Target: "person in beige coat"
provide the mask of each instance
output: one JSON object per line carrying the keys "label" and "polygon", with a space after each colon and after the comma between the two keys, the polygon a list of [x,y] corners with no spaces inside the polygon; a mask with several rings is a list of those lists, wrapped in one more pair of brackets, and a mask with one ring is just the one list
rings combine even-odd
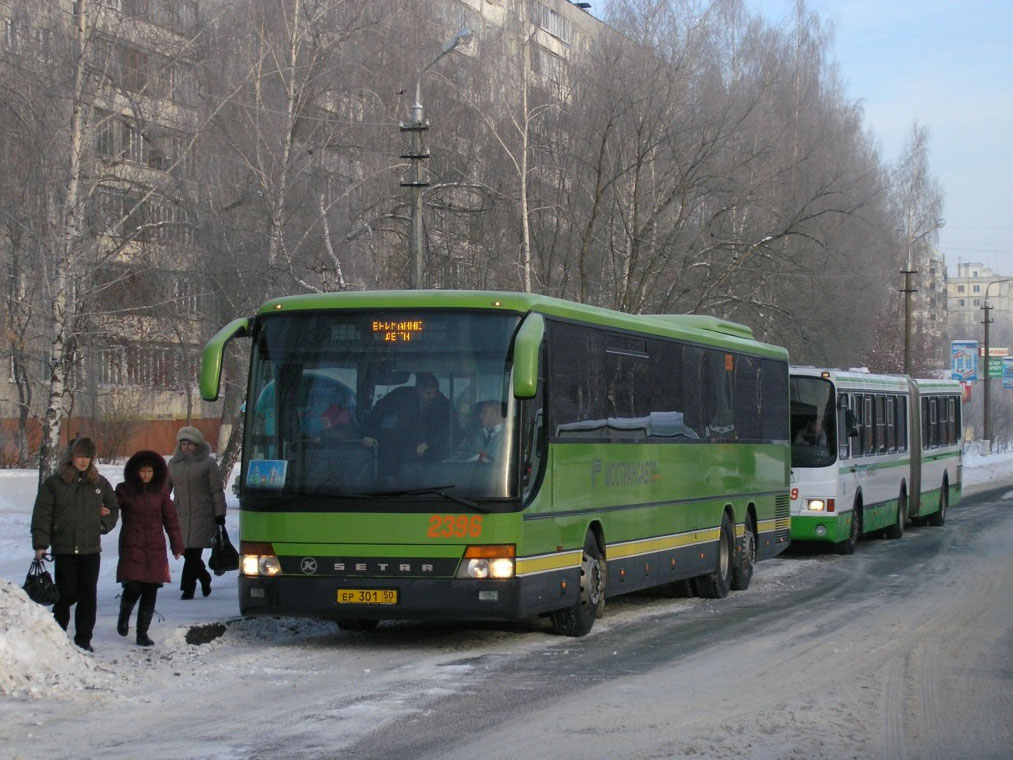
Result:
{"label": "person in beige coat", "polygon": [[186,426],[178,431],[176,449],[168,464],[169,479],[184,544],[184,563],[181,575],[181,599],[193,599],[197,582],[200,581],[202,594],[206,597],[211,593],[211,577],[202,558],[203,549],[210,547],[218,524],[224,524],[226,512],[225,494],[219,467],[210,454],[210,447],[196,427]]}

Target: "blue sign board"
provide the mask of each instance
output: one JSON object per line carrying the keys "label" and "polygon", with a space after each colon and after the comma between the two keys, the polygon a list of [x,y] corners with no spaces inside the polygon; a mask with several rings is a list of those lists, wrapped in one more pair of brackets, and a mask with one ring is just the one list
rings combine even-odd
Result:
{"label": "blue sign board", "polygon": [[965,382],[977,381],[978,359],[978,341],[951,341],[951,378]]}
{"label": "blue sign board", "polygon": [[1001,374],[1002,380],[1002,388],[1007,389],[1013,389],[1013,357],[1004,357],[1002,361],[1002,370]]}

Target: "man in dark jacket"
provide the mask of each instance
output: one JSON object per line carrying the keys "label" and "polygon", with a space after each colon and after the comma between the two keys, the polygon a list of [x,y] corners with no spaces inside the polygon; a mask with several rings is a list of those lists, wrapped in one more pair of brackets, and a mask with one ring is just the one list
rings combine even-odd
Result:
{"label": "man in dark jacket", "polygon": [[118,516],[118,504],[113,488],[94,466],[96,447],[91,438],[76,438],[63,452],[57,472],[45,480],[39,489],[33,511],[31,529],[36,558],[41,558],[51,545],[55,562],[55,581],[59,591],[59,599],[54,606],[54,618],[65,631],[68,627],[71,606],[75,605],[75,645],[92,652],[91,639],[96,617],[97,591],[100,563],[101,537],[115,526]]}
{"label": "man in dark jacket", "polygon": [[368,447],[379,447],[381,470],[386,473],[396,472],[400,465],[410,462],[439,462],[447,456],[450,442],[450,432],[453,415],[451,403],[440,391],[437,378],[432,373],[422,372],[416,375],[415,387],[405,386],[396,388],[377,402],[370,415],[364,430],[363,444]]}

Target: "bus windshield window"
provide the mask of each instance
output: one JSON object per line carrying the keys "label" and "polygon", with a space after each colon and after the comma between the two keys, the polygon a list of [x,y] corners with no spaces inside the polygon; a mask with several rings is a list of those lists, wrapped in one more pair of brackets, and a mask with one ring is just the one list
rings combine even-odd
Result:
{"label": "bus windshield window", "polygon": [[836,432],[835,396],[832,384],[827,380],[817,377],[791,376],[790,381],[790,415],[793,467],[825,467],[835,463],[837,453]]}
{"label": "bus windshield window", "polygon": [[508,357],[511,339],[520,319],[517,315],[440,310],[356,311],[338,310],[264,317],[254,341],[245,446],[244,488],[259,494],[331,496],[385,494],[425,498],[426,489],[437,489],[460,498],[506,498],[515,495],[517,485],[515,404],[510,388]]}

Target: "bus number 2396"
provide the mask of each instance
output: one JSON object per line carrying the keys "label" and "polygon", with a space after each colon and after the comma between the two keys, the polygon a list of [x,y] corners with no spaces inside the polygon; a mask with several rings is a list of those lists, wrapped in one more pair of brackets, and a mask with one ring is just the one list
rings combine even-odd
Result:
{"label": "bus number 2396", "polygon": [[469,537],[476,538],[480,536],[482,531],[482,515],[432,515],[429,519],[429,529],[427,535],[432,538],[446,538],[450,537],[459,538]]}

